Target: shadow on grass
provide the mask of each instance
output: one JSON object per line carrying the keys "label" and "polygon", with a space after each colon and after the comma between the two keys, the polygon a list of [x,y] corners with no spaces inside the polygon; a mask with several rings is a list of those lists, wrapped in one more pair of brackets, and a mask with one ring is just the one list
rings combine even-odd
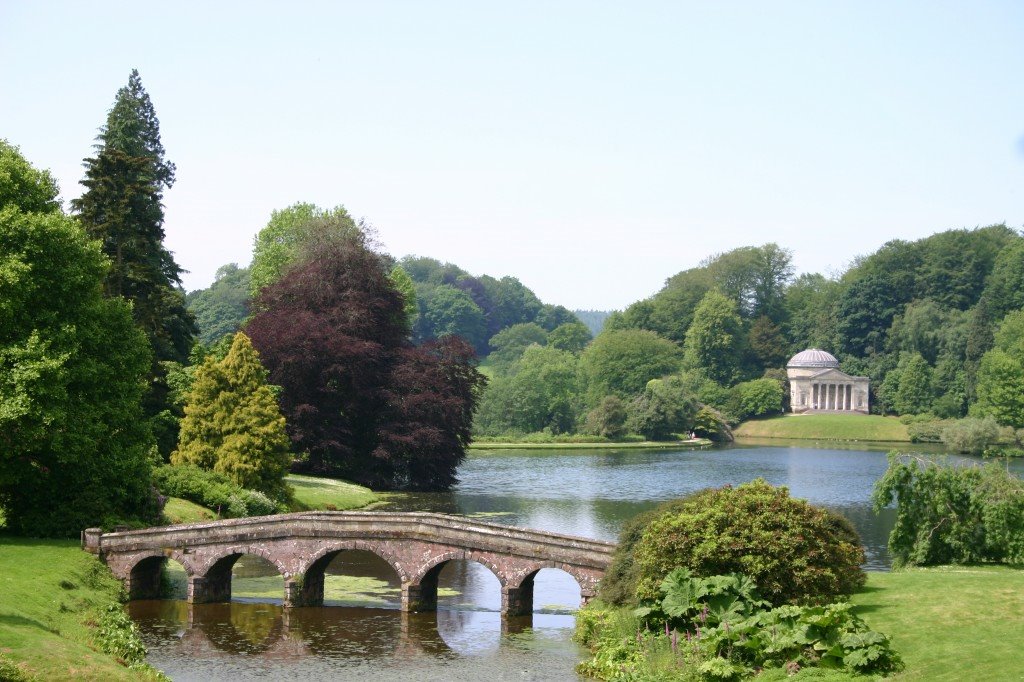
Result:
{"label": "shadow on grass", "polygon": [[0,614],[0,624],[18,627],[34,627],[48,632],[52,629],[33,619],[26,618],[22,616],[7,614]]}

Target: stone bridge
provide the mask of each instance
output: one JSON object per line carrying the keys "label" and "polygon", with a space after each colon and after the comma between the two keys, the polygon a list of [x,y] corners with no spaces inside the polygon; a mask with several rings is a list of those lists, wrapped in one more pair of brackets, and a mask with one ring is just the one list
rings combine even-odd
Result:
{"label": "stone bridge", "polygon": [[574,577],[580,586],[583,604],[595,594],[597,583],[610,563],[615,544],[578,537],[482,522],[463,517],[430,513],[350,512],[305,512],[104,533],[94,528],[82,531],[82,548],[99,556],[124,583],[131,599],[158,598],[162,568],[169,557],[182,565],[187,573],[187,599],[189,603],[225,602],[231,599],[232,566],[243,555],[258,555],[273,564],[284,578],[284,606],[318,606],[323,604],[325,568],[338,554],[347,550],[366,550],[390,564],[401,582],[401,607],[404,612],[436,610],[438,577],[444,565],[451,560],[475,561],[489,568],[500,581],[503,615],[524,615],[532,612],[534,576],[543,568],[558,568]]}

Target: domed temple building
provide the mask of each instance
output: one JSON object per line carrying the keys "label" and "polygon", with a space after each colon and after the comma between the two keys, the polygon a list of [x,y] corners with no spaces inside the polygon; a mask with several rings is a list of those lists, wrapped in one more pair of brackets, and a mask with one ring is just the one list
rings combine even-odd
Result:
{"label": "domed temple building", "polygon": [[817,412],[847,412],[868,413],[869,405],[869,378],[849,375],[839,370],[839,361],[830,353],[817,349],[808,349],[796,354],[787,362],[787,372],[790,384],[791,396],[791,409],[794,413]]}

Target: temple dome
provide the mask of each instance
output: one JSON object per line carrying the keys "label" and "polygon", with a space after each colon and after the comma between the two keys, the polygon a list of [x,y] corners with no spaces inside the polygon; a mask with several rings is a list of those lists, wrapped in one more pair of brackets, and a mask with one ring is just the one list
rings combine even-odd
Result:
{"label": "temple dome", "polygon": [[838,368],[840,363],[831,353],[814,348],[799,352],[787,362],[787,367],[824,368]]}

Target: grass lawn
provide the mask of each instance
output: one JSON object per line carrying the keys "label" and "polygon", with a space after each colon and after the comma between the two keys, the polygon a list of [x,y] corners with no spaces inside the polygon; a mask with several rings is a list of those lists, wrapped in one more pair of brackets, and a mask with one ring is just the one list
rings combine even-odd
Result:
{"label": "grass lawn", "polygon": [[163,512],[169,524],[193,523],[208,520],[212,520],[216,518],[216,514],[209,509],[184,499],[173,497],[169,497],[166,502]]}
{"label": "grass lawn", "polygon": [[1024,571],[1003,567],[965,567],[948,566],[928,569],[912,569],[890,573],[870,573],[867,586],[852,599],[860,616],[874,629],[890,635],[896,648],[904,659],[906,670],[893,678],[899,680],[1024,680]]}
{"label": "grass lawn", "polygon": [[[78,541],[16,538],[0,535],[0,655],[18,664],[29,679],[50,680],[125,680],[154,679],[151,674],[129,670],[95,647],[93,640],[94,629],[85,623],[94,619],[96,612],[118,598],[121,585],[95,557],[82,551]],[[5,675],[0,662],[0,679],[9,679],[12,675]]]}
{"label": "grass lawn", "polygon": [[789,414],[771,418],[746,421],[733,432],[737,438],[763,438],[890,442],[911,442],[906,427],[897,418],[877,415],[847,414],[808,414],[798,415]]}
{"label": "grass lawn", "polygon": [[381,499],[368,488],[344,481],[326,478],[289,474],[284,480],[293,487],[297,510],[346,510],[362,508]]}

